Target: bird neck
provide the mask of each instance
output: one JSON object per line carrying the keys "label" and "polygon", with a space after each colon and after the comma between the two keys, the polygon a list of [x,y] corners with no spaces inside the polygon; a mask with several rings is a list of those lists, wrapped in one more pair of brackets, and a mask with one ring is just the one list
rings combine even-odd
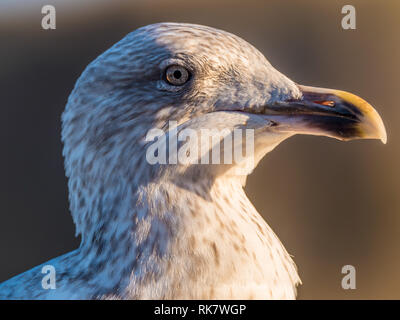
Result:
{"label": "bird neck", "polygon": [[[82,234],[82,242],[79,252],[81,269],[101,279],[98,283],[104,284],[115,292],[120,292],[121,296],[133,298],[189,298],[210,297],[215,294],[219,297],[229,298],[226,292],[234,282],[258,281],[263,279],[271,282],[277,274],[289,284],[298,282],[296,271],[292,261],[276,236],[255,209],[244,193],[240,180],[219,178],[211,184],[209,179],[199,179],[196,183],[178,184],[170,179],[163,179],[137,186],[131,185],[120,176],[112,187],[101,188],[92,202],[90,215],[86,215],[86,228]],[[203,291],[213,285],[217,286],[212,294]],[[177,287],[175,283],[189,283],[189,286]]]}

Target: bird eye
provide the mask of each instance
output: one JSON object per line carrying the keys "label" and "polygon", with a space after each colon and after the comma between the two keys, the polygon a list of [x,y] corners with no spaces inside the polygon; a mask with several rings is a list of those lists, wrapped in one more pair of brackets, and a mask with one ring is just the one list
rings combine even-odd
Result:
{"label": "bird eye", "polygon": [[173,65],[168,67],[165,72],[165,78],[168,83],[175,86],[180,86],[186,83],[189,79],[190,75],[189,71],[185,68],[181,66],[177,65]]}

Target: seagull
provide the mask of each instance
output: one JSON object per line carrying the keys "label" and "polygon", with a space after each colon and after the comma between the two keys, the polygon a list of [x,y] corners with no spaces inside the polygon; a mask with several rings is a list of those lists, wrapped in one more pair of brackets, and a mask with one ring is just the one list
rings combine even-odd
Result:
{"label": "seagull", "polygon": [[[381,117],[371,105],[356,95],[343,91],[299,85],[276,70],[257,49],[239,37],[224,31],[200,25],[181,23],[158,23],[139,28],[125,37],[90,63],[77,81],[62,116],[62,136],[66,175],[68,179],[70,209],[81,243],[78,249],[53,259],[0,284],[0,299],[296,299],[296,287],[301,283],[296,266],[278,238],[248,199],[243,189],[246,179],[262,158],[284,140],[296,134],[325,136],[345,141],[355,139],[379,139],[386,144],[386,132]],[[161,130],[169,137],[188,129],[198,134],[203,129],[232,133],[236,130],[252,130],[254,150],[236,162],[226,163],[172,162],[149,162],[149,149],[164,139],[149,139],[150,130]],[[43,285],[46,265],[54,268],[54,285],[50,288]],[[234,145],[251,146],[246,139],[237,139]]]}

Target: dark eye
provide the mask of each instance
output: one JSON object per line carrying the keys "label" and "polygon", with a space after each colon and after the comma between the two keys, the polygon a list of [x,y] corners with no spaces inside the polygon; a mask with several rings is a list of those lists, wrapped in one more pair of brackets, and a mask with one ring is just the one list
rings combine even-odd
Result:
{"label": "dark eye", "polygon": [[168,66],[165,72],[165,78],[168,83],[172,85],[179,86],[185,84],[189,79],[190,75],[189,71],[185,68],[181,66],[178,65]]}

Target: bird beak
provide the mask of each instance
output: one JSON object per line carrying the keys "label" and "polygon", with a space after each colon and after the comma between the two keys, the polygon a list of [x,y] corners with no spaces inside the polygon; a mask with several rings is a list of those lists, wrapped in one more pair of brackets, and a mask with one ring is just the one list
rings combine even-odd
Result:
{"label": "bird beak", "polygon": [[276,131],[304,134],[322,135],[332,137],[341,140],[364,139],[379,139],[385,144],[387,140],[387,134],[382,119],[376,110],[367,102],[361,98],[348,92],[337,90],[312,87],[299,85],[302,95],[301,99],[296,99],[277,102],[271,105],[266,106],[263,113],[274,122]]}

